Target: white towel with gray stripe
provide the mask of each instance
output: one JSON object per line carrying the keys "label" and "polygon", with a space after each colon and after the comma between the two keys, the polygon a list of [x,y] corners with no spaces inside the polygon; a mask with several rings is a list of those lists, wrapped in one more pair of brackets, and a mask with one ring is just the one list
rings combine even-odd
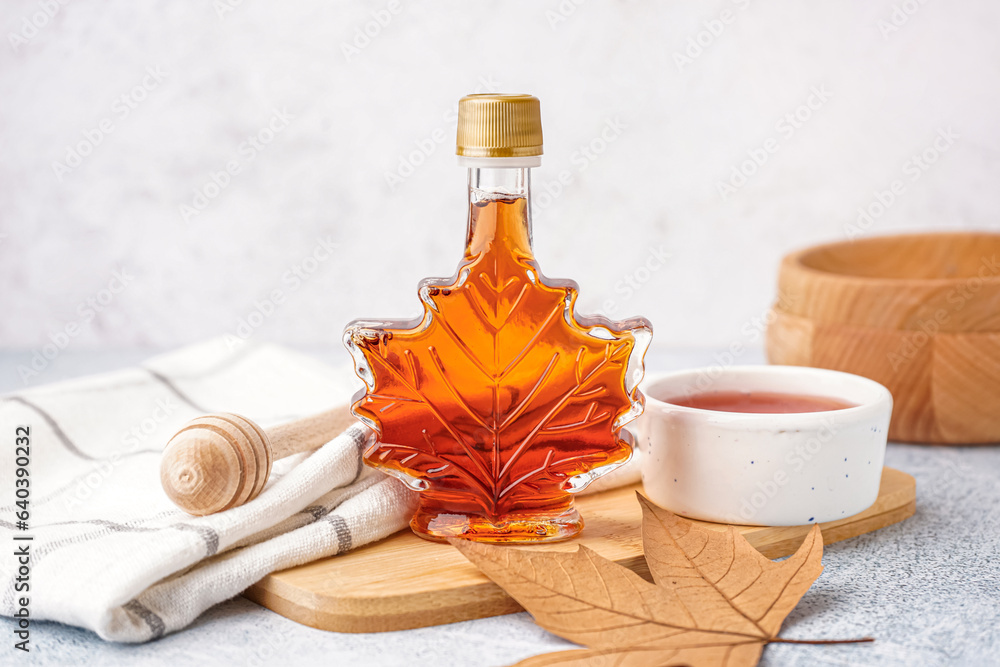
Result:
{"label": "white towel with gray stripe", "polygon": [[[0,614],[14,616],[27,596],[32,619],[54,620],[90,629],[106,640],[141,643],[183,628],[209,607],[236,595],[271,572],[350,550],[405,528],[413,511],[415,497],[400,482],[362,466],[361,454],[372,434],[367,428],[357,424],[313,453],[298,454],[275,462],[270,480],[259,497],[240,507],[205,517],[191,517],[172,505],[159,484],[159,457],[166,442],[188,419],[211,412],[236,412],[266,427],[346,403],[360,383],[348,366],[338,371],[305,356],[277,346],[243,344],[232,350],[221,338],[152,359],[140,367],[31,389],[0,397],[0,490],[0,527],[5,545],[28,545],[31,572],[20,571],[16,558],[0,558]],[[15,431],[19,426],[30,429],[28,529],[17,527]],[[597,481],[588,492],[638,481],[637,459]]]}
{"label": "white towel with gray stripe", "polygon": [[[407,525],[414,498],[399,482],[362,466],[360,454],[371,432],[358,424],[318,450],[277,461],[269,483],[257,500],[213,516],[191,517],[173,506],[159,486],[159,455],[170,436],[185,422],[207,412],[237,412],[266,427],[347,402],[355,387],[350,372],[338,372],[296,352],[270,345],[244,345],[232,350],[221,338],[156,358],[137,368],[35,388],[0,397],[0,490],[0,525],[5,553],[10,545],[30,551],[29,567],[21,572],[15,557],[0,558],[0,614],[13,617],[27,597],[31,618],[53,620],[88,628],[107,640],[139,643],[185,627],[210,606],[234,596],[270,572],[343,552],[391,534]],[[17,427],[29,428],[28,530],[18,530],[15,435]]]}

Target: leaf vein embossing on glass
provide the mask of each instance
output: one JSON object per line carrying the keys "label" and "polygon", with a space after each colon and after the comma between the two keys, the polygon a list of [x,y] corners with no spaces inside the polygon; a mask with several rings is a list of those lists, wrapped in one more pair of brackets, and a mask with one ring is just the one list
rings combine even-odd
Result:
{"label": "leaf vein embossing on glass", "polygon": [[[466,255],[454,278],[425,280],[418,289],[425,313],[416,321],[352,323],[345,332],[345,342],[368,389],[354,403],[355,414],[380,434],[377,442],[364,454],[367,463],[394,475],[421,493],[412,526],[419,535],[439,540],[458,535],[484,541],[537,541],[570,537],[582,528],[582,521],[573,506],[571,494],[629,459],[633,439],[622,427],[641,412],[641,359],[651,335],[648,322],[639,318],[623,322],[575,316],[576,284],[543,278],[527,246],[527,202],[525,197],[509,197],[473,204]],[[425,450],[441,460],[414,456],[396,445]]]}

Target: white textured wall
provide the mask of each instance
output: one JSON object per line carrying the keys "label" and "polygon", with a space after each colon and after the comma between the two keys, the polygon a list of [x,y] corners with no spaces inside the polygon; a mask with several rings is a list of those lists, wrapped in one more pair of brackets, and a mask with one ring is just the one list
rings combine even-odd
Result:
{"label": "white textured wall", "polygon": [[[464,175],[453,160],[453,107],[461,95],[479,88],[532,93],[541,98],[547,153],[535,186],[569,175],[571,182],[535,216],[536,252],[547,275],[578,279],[587,311],[613,300],[616,315],[643,314],[653,320],[658,343],[719,345],[756,339],[754,320],[771,301],[778,257],[803,244],[843,238],[862,207],[899,178],[903,194],[860,233],[884,233],[902,229],[1000,227],[1000,4],[990,0],[925,0],[642,2],[276,2],[186,3],[70,0],[48,21],[38,0],[4,1],[0,14],[0,288],[0,347],[36,348],[70,324],[73,347],[174,346],[222,332],[234,332],[258,300],[279,289],[283,300],[255,333],[262,339],[337,346],[344,323],[357,316],[407,317],[417,312],[415,285],[425,275],[450,275],[460,254],[464,225]],[[232,161],[240,170],[202,212],[185,221],[179,207]],[[723,197],[718,187],[749,154],[774,150],[746,184]],[[104,138],[69,172],[53,165],[96,128]],[[304,281],[289,275],[327,237],[338,246]],[[385,179],[422,143],[432,154],[394,189]],[[949,131],[958,138],[937,141],[944,152],[924,171],[907,162]],[[377,14],[385,22],[357,53],[344,50]],[[271,123],[278,131],[260,152],[242,143]],[[579,150],[603,135],[610,140],[592,161]],[[642,267],[661,248],[670,258],[649,274]],[[128,284],[116,294],[104,291],[122,268]],[[646,282],[631,296],[622,281],[626,274]],[[794,125],[782,118],[797,111],[808,120]]]}

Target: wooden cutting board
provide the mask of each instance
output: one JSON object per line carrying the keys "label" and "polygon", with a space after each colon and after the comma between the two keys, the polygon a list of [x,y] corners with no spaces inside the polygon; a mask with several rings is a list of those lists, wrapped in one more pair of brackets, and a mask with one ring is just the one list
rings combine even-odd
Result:
{"label": "wooden cutting board", "polygon": [[[272,574],[244,592],[245,597],[284,616],[313,628],[342,632],[381,632],[429,626],[522,611],[521,607],[450,545],[428,542],[405,530],[380,541],[347,553]],[[577,507],[587,524],[580,537],[568,541],[524,548],[569,551],[582,544],[650,579],[642,551],[640,530],[641,510],[634,493],[642,487],[637,485],[578,498]],[[905,520],[915,512],[915,480],[910,475],[891,468],[883,468],[879,497],[869,510],[841,520],[820,524],[826,545],[862,534]],[[792,554],[801,543],[811,526],[777,527],[743,527],[738,527],[751,544],[771,559]],[[707,527],[723,530],[723,524],[703,523]]]}

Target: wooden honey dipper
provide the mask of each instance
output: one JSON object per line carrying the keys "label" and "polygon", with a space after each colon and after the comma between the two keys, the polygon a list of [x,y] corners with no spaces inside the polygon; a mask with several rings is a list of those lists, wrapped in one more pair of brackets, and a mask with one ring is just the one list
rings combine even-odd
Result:
{"label": "wooden honey dipper", "polygon": [[270,474],[273,461],[301,452],[317,449],[331,440],[357,421],[346,405],[265,430],[247,418],[235,414],[223,413],[202,416],[190,421],[171,438],[163,453],[160,472],[161,484],[168,497],[179,507],[190,514],[200,516],[211,514],[241,505],[256,497],[262,490]]}

